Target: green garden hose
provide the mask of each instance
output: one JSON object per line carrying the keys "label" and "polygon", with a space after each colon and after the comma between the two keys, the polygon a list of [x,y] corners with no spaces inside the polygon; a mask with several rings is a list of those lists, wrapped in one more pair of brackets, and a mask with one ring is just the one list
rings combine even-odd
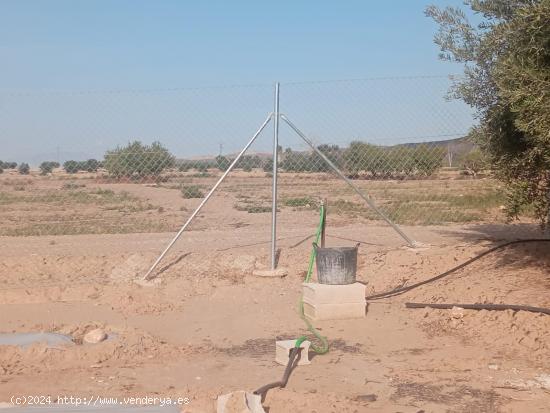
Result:
{"label": "green garden hose", "polygon": [[[328,352],[329,346],[327,338],[320,334],[306,317],[304,313],[304,308],[303,295],[299,302],[299,315],[306,325],[309,332],[311,332],[321,343],[320,347],[312,343],[311,348],[316,354],[324,354]],[[325,208],[324,204],[321,204],[320,209],[320,218],[315,237],[315,245],[318,244],[320,239],[322,230],[325,224]],[[312,247],[312,251],[310,255],[308,270],[305,279],[305,283],[310,282],[313,271],[316,253],[316,249]],[[307,338],[306,336],[301,336],[296,341],[295,347],[299,347]]]}

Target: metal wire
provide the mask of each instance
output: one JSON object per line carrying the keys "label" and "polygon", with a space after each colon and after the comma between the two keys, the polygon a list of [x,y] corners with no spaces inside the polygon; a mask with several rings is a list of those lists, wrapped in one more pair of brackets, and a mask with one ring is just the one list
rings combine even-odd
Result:
{"label": "metal wire", "polygon": [[[470,109],[458,102],[448,100],[446,95],[451,81],[442,75],[333,81],[281,83],[274,121],[292,118],[292,123],[281,122],[272,139],[257,139],[245,154],[239,155],[245,138],[274,108],[273,85],[100,91],[3,93],[0,115],[0,142],[4,143],[0,171],[0,244],[8,248],[33,249],[33,253],[55,253],[57,236],[71,236],[71,244],[86,250],[91,236],[136,234],[136,238],[153,238],[147,234],[166,233],[175,241],[183,227],[195,239],[216,240],[218,250],[244,244],[252,229],[263,232],[261,239],[268,239],[271,228],[271,266],[275,255],[277,235],[285,237],[313,232],[316,210],[321,199],[327,199],[330,222],[353,224],[361,228],[389,223],[411,244],[415,226],[454,225],[461,228],[473,222],[492,222],[502,216],[503,191],[492,177],[477,147],[464,137],[473,123]],[[162,251],[161,241],[151,241],[147,251]],[[356,194],[369,194],[361,200]],[[227,180],[229,168],[234,172]]]}

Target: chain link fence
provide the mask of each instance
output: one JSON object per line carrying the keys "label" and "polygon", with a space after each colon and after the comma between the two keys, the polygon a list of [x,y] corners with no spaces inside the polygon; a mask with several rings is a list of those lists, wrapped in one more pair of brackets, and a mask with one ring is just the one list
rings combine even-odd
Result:
{"label": "chain link fence", "polygon": [[[461,102],[448,99],[449,79],[445,77],[417,77],[413,78],[391,78],[332,82],[285,84],[281,110],[307,135],[315,141],[322,152],[365,193],[370,194],[382,211],[398,225],[433,225],[482,221],[494,218],[496,210],[503,204],[503,199],[496,183],[488,178],[490,174],[479,149],[465,137],[473,123],[471,111]],[[302,144],[294,151],[292,136],[284,136],[288,146],[282,150],[280,167],[283,171],[296,172],[303,175],[332,173],[331,168],[318,155]],[[364,220],[376,220],[378,215],[356,196],[353,190],[337,182],[337,193],[329,189],[322,196],[330,198],[329,207],[333,213],[355,217]]]}
{"label": "chain link fence", "polygon": [[[157,241],[147,244],[148,262],[186,221],[263,122],[273,121],[273,85],[131,91],[2,94],[0,98],[0,138],[3,148],[0,179],[0,235],[3,241],[22,248],[35,242],[43,249],[55,248],[57,236],[72,236],[71,245],[87,245],[91,236],[101,237],[127,234]],[[450,85],[449,77],[413,77],[281,84],[280,100],[281,121],[278,152],[279,230],[280,239],[298,240],[314,230],[319,202],[326,199],[331,226],[377,225],[381,218],[283,119],[287,119],[363,193],[369,196],[387,218],[401,227],[466,224],[503,220],[503,195],[498,183],[494,181],[478,148],[465,137],[474,121],[470,109],[460,102],[445,98]],[[250,243],[269,245],[271,203],[273,130],[269,124],[191,224],[183,245],[189,251],[207,248],[222,251]],[[201,256],[190,268],[204,268]]]}

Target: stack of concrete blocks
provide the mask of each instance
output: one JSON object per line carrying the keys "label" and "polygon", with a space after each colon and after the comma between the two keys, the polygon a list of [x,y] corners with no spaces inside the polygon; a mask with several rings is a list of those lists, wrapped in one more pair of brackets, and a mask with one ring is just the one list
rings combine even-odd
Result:
{"label": "stack of concrete blocks", "polygon": [[363,318],[366,314],[366,301],[365,296],[366,288],[364,284],[358,283],[343,285],[333,285],[313,283],[303,283],[303,291],[304,313],[306,317],[312,321],[358,318]]}

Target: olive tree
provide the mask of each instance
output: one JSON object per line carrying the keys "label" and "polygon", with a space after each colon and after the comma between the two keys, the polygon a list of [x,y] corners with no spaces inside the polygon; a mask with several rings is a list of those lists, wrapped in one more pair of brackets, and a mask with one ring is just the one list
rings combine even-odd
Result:
{"label": "olive tree", "polygon": [[158,176],[167,168],[172,168],[175,164],[175,157],[159,142],[154,142],[150,145],[143,144],[139,141],[134,141],[123,147],[119,147],[106,153],[103,167],[113,176],[118,178],[123,177],[135,178],[154,177]]}
{"label": "olive tree", "polygon": [[441,50],[442,59],[464,64],[464,76],[455,80],[451,95],[462,100],[474,108],[479,122],[470,134],[486,155],[497,176],[508,184],[508,213],[510,218],[517,217],[522,208],[531,206],[542,225],[547,225],[550,209],[550,0],[465,0],[464,4],[476,14],[480,21],[477,25],[471,24],[464,11],[454,7],[440,8],[430,5],[425,12],[440,25],[434,40]]}

